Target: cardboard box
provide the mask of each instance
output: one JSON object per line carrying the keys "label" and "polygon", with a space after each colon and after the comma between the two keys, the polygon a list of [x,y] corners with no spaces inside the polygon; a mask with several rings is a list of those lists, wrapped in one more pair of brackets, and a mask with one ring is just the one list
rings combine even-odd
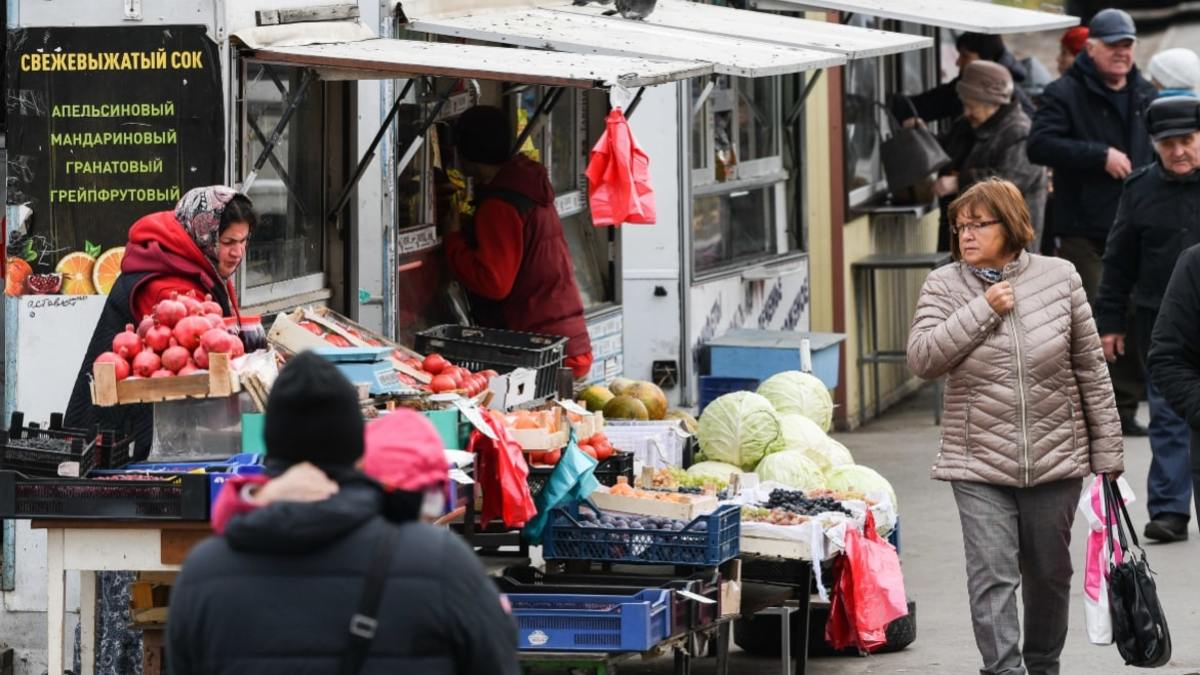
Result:
{"label": "cardboard box", "polygon": [[740,615],[741,611],[742,578],[742,560],[735,558],[720,566],[721,581],[720,598],[720,617]]}
{"label": "cardboard box", "polygon": [[697,517],[711,513],[717,509],[719,502],[714,495],[685,495],[688,499],[688,503],[682,503],[612,494],[602,487],[592,493],[589,498],[601,510],[671,518],[688,522]]}
{"label": "cardboard box", "polygon": [[490,405],[490,409],[505,411],[533,401],[535,399],[537,371],[521,368],[493,378],[489,382],[489,389],[494,395]]}

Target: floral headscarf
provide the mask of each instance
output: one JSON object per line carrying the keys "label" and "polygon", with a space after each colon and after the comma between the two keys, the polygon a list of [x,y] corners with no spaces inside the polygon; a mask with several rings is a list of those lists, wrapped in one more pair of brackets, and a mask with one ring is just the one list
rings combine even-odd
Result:
{"label": "floral headscarf", "polygon": [[175,216],[203,254],[216,266],[218,262],[218,245],[221,219],[225,207],[237,193],[234,189],[220,184],[192,189],[185,194],[176,205]]}

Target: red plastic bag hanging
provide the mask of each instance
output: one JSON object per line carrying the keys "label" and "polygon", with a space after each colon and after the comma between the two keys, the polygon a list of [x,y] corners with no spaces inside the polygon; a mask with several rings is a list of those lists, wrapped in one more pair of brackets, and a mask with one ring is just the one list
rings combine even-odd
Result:
{"label": "red plastic bag hanging", "polygon": [[845,553],[836,564],[835,571],[837,578],[831,603],[830,617],[826,627],[826,641],[836,649],[856,647],[862,652],[873,652],[887,643],[886,630],[889,623],[908,614],[907,601],[899,559],[895,549],[878,535],[872,514],[868,512],[862,533],[852,528],[847,529],[845,537]]}
{"label": "red plastic bag hanging", "polygon": [[588,192],[593,226],[619,226],[624,223],[635,224],[652,224],[657,221],[653,190],[650,183],[649,158],[634,138],[621,108],[616,107],[607,116],[606,129],[592,150],[586,173],[589,184]]}
{"label": "red plastic bag hanging", "polygon": [[475,454],[475,478],[484,497],[480,516],[482,528],[486,528],[493,518],[500,518],[506,527],[515,528],[523,526],[536,515],[537,510],[527,482],[529,470],[520,446],[511,437],[502,423],[489,413],[483,417],[496,436],[495,441],[477,430],[472,432],[467,450]]}

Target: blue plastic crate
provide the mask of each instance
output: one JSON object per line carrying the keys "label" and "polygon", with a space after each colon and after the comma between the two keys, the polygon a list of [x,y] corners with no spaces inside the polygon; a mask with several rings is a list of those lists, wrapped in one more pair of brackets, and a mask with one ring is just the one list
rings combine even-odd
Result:
{"label": "blue plastic crate", "polygon": [[699,376],[699,408],[701,413],[709,403],[723,395],[739,391],[755,391],[760,383],[760,379],[709,375]]}
{"label": "blue plastic crate", "polygon": [[754,377],[761,381],[781,372],[801,369],[800,346],[804,338],[810,342],[812,373],[831,390],[839,385],[838,367],[844,334],[739,329],[707,342],[709,374],[726,377]]}
{"label": "blue plastic crate", "polygon": [[536,594],[508,594],[518,628],[520,650],[612,652],[639,652],[648,650],[669,637],[671,589],[648,589],[634,595]]}
{"label": "blue plastic crate", "polygon": [[[563,508],[557,508],[544,535],[543,556],[546,560],[559,559],[704,566],[716,566],[740,554],[740,506],[725,504],[709,515],[696,517],[681,530],[664,531],[660,530],[601,528],[585,524],[574,514]],[[599,509],[588,504],[599,515],[603,515]]]}

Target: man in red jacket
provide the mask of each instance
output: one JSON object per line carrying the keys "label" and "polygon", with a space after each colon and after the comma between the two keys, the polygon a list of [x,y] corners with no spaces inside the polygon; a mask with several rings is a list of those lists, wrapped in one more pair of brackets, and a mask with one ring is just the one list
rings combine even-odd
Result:
{"label": "man in red jacket", "polygon": [[565,364],[578,379],[589,374],[593,360],[580,293],[577,286],[571,256],[555,206],[555,195],[544,166],[520,154],[510,155],[511,138],[507,116],[497,107],[477,106],[466,111],[454,125],[454,142],[463,172],[474,181],[475,215],[463,223],[457,208],[441,208],[446,254],[450,269],[470,293],[473,318],[482,326],[561,336],[568,338]]}

